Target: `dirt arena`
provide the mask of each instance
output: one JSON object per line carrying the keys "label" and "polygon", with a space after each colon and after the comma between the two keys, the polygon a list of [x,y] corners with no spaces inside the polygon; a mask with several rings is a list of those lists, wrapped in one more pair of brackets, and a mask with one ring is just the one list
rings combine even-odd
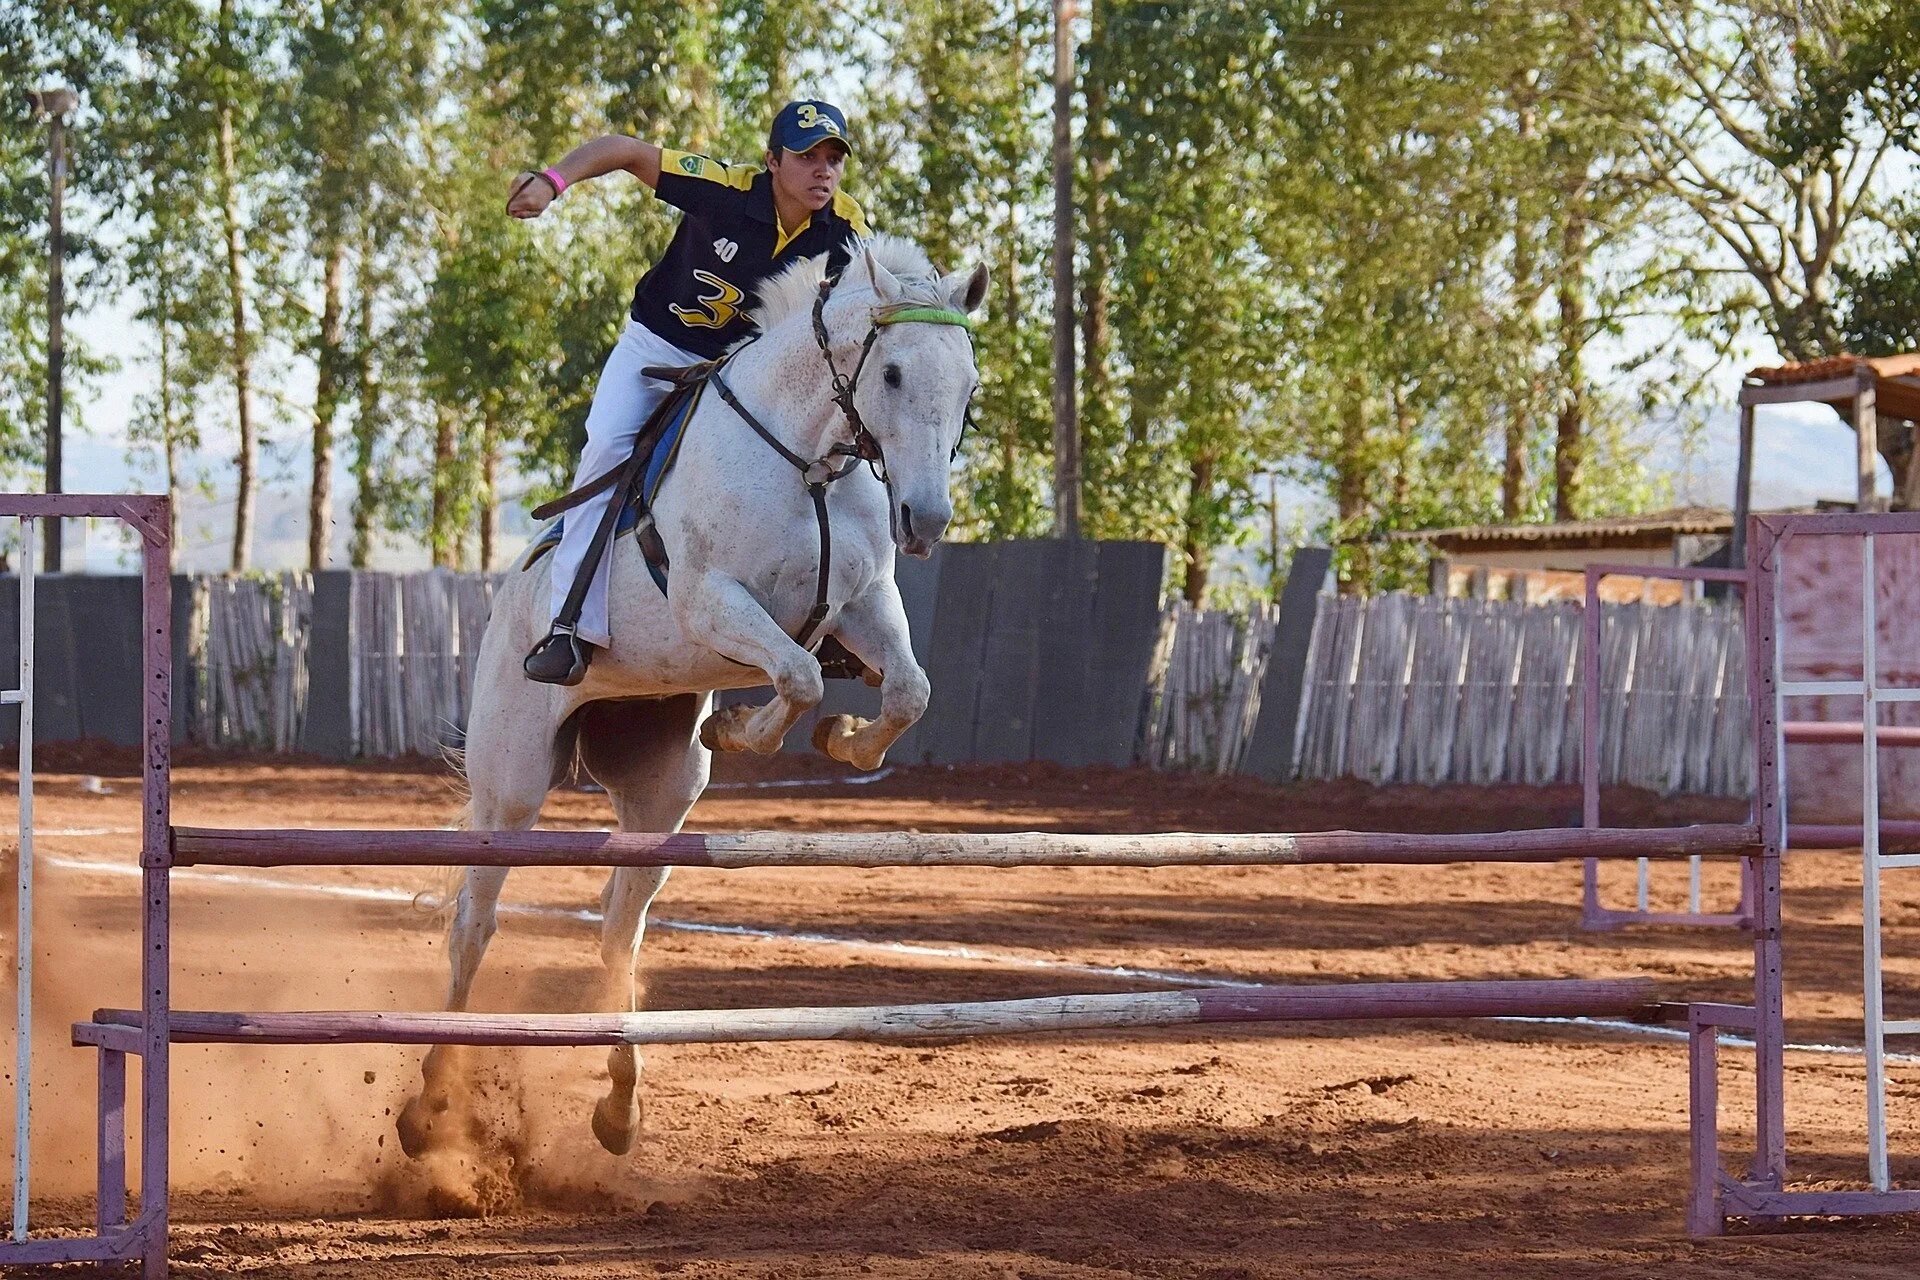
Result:
{"label": "dirt arena", "polygon": [[[1564,1025],[1436,1023],[1035,1036],[889,1047],[846,1043],[654,1048],[646,1057],[644,1137],[623,1159],[601,1152],[586,1123],[604,1083],[604,1050],[486,1051],[473,1061],[487,1117],[482,1154],[468,1168],[427,1167],[397,1153],[392,1116],[417,1084],[417,1049],[179,1047],[174,1066],[175,1274],[442,1280],[452,1277],[1337,1277],[1814,1276],[1910,1275],[1920,1249],[1913,1223],[1811,1224],[1694,1244],[1683,1231],[1687,1085],[1683,1044],[1639,1033]],[[1106,966],[1278,981],[1651,975],[1665,998],[1747,999],[1750,954],[1739,934],[1666,929],[1591,936],[1577,930],[1577,867],[1111,869],[677,872],[662,895],[641,964],[652,1008],[990,998],[1153,987]],[[866,783],[835,781],[805,754],[726,765],[689,825],[704,828],[1125,831],[1326,829],[1489,830],[1570,823],[1579,806],[1571,791],[1264,786],[1112,771],[906,768]],[[441,923],[414,896],[441,891],[438,872],[183,872],[175,878],[175,1001],[181,1008],[438,1008],[445,976]],[[42,850],[36,1167],[40,1224],[84,1222],[92,1176],[92,1054],[67,1047],[64,1026],[96,1005],[135,1004],[137,779],[131,758],[81,753],[40,783]],[[175,821],[187,826],[440,826],[460,802],[445,770],[191,760],[176,770]],[[596,905],[600,874],[518,871],[479,987],[478,1008],[555,1011],[589,1008],[600,988],[595,925],[571,913]],[[1788,866],[1789,1037],[1803,1043],[1859,1043],[1858,859],[1802,855]],[[1796,1175],[1806,1186],[1856,1183],[1864,1174],[1864,1091],[1859,1057],[1799,1050],[1787,1057]],[[1920,1012],[1920,877],[1888,880],[1889,1015]],[[1895,1177],[1919,1177],[1920,1069],[1902,1063],[1894,1072]],[[1727,820],[1736,808],[1609,796],[1612,822]],[[1724,1050],[1723,1110],[1733,1148],[1750,1125],[1751,1060]],[[595,828],[610,820],[602,795],[556,793],[547,825]],[[1731,869],[1715,868],[1709,896],[1727,898]],[[1613,899],[1626,898],[1631,871],[1616,868]]]}

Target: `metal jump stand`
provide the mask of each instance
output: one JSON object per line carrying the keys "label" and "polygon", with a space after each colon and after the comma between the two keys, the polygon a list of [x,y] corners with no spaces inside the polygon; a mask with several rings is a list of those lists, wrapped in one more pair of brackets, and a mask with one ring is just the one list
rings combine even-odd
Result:
{"label": "metal jump stand", "polygon": [[[12,1239],[0,1243],[0,1266],[144,1259],[148,1277],[164,1276],[168,1215],[169,971],[168,961],[170,828],[169,787],[171,704],[170,510],[165,497],[107,495],[0,495],[0,518],[18,517],[26,535],[21,578],[21,664],[19,688],[0,694],[0,701],[21,705],[19,898],[16,1114]],[[32,931],[32,816],[34,520],[52,518],[120,519],[139,536],[142,552],[143,769],[142,792],[143,937],[141,975],[143,1026],[137,1039],[141,1061],[142,1135],[139,1212],[132,1222],[126,1221],[126,1053],[102,1050],[98,1059],[99,1118],[96,1230],[93,1236],[31,1239],[28,1235],[29,1168],[31,1151]]]}
{"label": "metal jump stand", "polygon": [[[1913,737],[1877,724],[1882,703],[1920,702],[1920,687],[1883,688],[1878,671],[1875,539],[1887,536],[1920,536],[1920,513],[1876,514],[1753,516],[1749,539],[1752,579],[1747,602],[1757,765],[1755,806],[1763,843],[1754,898],[1755,1004],[1750,1008],[1700,1003],[1690,1007],[1692,1183],[1688,1226],[1697,1235],[1718,1234],[1728,1215],[1762,1219],[1801,1215],[1855,1215],[1920,1211],[1920,1191],[1892,1188],[1887,1156],[1885,1042],[1888,1035],[1920,1033],[1920,1019],[1886,1020],[1882,1002],[1880,872],[1887,869],[1920,867],[1920,854],[1881,854],[1882,837],[1917,825],[1880,821],[1878,754],[1884,736],[1905,744]],[[1863,862],[1863,993],[1868,1125],[1868,1190],[1788,1191],[1784,1096],[1784,1017],[1781,960],[1781,858],[1791,842],[1804,837],[1860,844]],[[1862,549],[1862,647],[1859,679],[1784,680],[1781,635],[1781,549],[1795,536],[1856,538]],[[1862,742],[1862,821],[1859,827],[1796,827],[1788,824],[1785,746],[1789,741],[1855,741]],[[1756,1049],[1756,1146],[1746,1177],[1735,1178],[1720,1168],[1717,1127],[1717,1055],[1721,1030],[1751,1031]],[[1788,726],[1781,707],[1785,697],[1852,696],[1863,701],[1860,724]]]}

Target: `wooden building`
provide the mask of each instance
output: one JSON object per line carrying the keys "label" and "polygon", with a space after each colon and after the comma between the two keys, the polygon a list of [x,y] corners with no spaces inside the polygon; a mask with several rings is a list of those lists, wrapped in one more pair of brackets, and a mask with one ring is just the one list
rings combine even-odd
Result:
{"label": "wooden building", "polygon": [[[1684,507],[1649,514],[1536,524],[1487,524],[1401,532],[1390,535],[1394,540],[1426,543],[1431,552],[1430,590],[1437,595],[1540,600],[1583,598],[1585,567],[1590,564],[1638,564],[1667,567],[1699,563],[1725,548],[1733,525],[1731,513],[1720,508]],[[1686,585],[1663,580],[1619,577],[1603,583],[1603,597],[1610,600],[1646,600],[1663,603],[1676,602],[1687,595]]]}

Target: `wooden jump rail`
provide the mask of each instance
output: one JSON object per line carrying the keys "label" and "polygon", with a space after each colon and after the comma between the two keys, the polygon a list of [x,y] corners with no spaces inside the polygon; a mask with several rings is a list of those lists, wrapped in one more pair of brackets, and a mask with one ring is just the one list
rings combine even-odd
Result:
{"label": "wooden jump rail", "polygon": [[1585,858],[1685,859],[1696,856],[1745,857],[1760,853],[1760,832],[1751,824],[1707,824],[1672,828],[1557,828],[1515,832],[1452,834],[1373,833],[1077,835],[1033,832],[980,834],[751,832],[728,834],[523,831],[265,830],[178,828],[172,833],[173,864],[272,867],[307,865],[669,866],[729,868],[771,867],[1090,866],[1308,865],[1327,864],[1435,865],[1474,862],[1547,862]]}
{"label": "wooden jump rail", "polygon": [[[277,1044],[453,1044],[483,1046],[586,1046],[840,1040],[879,1041],[1205,1024],[1526,1016],[1659,1019],[1652,980],[1630,978],[1463,981],[1199,988],[1173,991],[1068,995],[985,1002],[546,1015],[436,1012],[170,1012],[169,1035],[174,1042]],[[137,1053],[144,1021],[137,1010],[103,1009],[74,1029],[75,1043]]]}

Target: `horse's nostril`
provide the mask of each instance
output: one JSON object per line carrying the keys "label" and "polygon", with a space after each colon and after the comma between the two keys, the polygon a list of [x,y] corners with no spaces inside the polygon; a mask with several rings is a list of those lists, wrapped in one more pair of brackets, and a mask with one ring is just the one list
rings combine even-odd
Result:
{"label": "horse's nostril", "polygon": [[910,539],[914,536],[911,507],[903,502],[900,507],[901,512],[902,532]]}

